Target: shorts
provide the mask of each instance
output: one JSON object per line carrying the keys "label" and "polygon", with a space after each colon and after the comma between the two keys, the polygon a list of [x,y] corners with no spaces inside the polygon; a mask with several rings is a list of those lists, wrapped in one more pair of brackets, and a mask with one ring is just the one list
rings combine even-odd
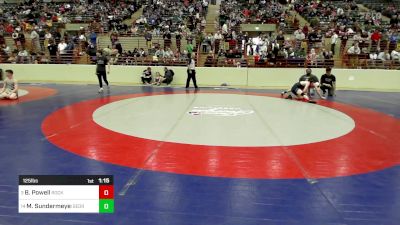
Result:
{"label": "shorts", "polygon": [[304,91],[302,89],[298,84],[299,83],[297,83],[293,85],[291,89],[291,91],[294,95],[298,96],[297,95],[298,90]]}

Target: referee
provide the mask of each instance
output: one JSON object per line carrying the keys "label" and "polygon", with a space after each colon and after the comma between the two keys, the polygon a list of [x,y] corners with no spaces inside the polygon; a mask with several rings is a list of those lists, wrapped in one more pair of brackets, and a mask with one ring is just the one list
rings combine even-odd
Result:
{"label": "referee", "polygon": [[187,77],[186,88],[189,88],[190,81],[192,78],[193,82],[193,83],[196,89],[198,89],[197,83],[196,80],[195,62],[194,58],[195,56],[195,54],[193,52],[191,56],[189,59],[188,67],[187,72]]}
{"label": "referee", "polygon": [[[110,63],[107,57],[108,56],[105,56],[103,51],[99,50],[98,49],[96,60],[96,74],[98,78],[99,86],[100,88],[98,92],[100,93],[103,92],[103,81],[102,83],[103,79],[107,86],[108,89],[109,87],[109,83],[107,79],[107,74],[111,73],[110,72]],[[106,66],[108,65],[108,70],[106,70]]]}

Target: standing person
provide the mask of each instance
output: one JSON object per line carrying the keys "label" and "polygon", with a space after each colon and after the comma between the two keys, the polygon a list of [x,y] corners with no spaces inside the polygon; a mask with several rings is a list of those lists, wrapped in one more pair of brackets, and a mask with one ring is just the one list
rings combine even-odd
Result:
{"label": "standing person", "polygon": [[176,41],[176,46],[179,52],[181,52],[181,43],[182,35],[180,31],[176,31],[175,37]]}
{"label": "standing person", "polygon": [[8,99],[13,100],[18,99],[18,81],[14,78],[12,70],[6,70],[5,73],[6,73],[6,77],[4,81],[4,85],[0,92],[0,99]]}
{"label": "standing person", "polygon": [[[103,53],[100,49],[97,53],[96,62],[96,74],[98,78],[99,83],[99,87],[100,87],[98,92],[100,93],[103,92],[103,81],[102,83],[103,79],[107,86],[108,89],[109,87],[109,83],[107,79],[107,74],[111,73],[110,72],[110,64],[108,59]],[[106,69],[106,65],[108,65],[108,72]]]}
{"label": "standing person", "polygon": [[152,48],[152,35],[151,31],[147,31],[144,37],[145,37],[146,43],[146,47],[147,45],[148,50]]}
{"label": "standing person", "polygon": [[339,37],[338,36],[336,32],[337,31],[334,31],[331,37],[331,48],[332,54],[334,57],[335,53],[336,45]]}
{"label": "standing person", "polygon": [[26,46],[26,41],[24,33],[21,31],[20,31],[18,35],[18,38],[20,42],[22,48],[25,48]]}
{"label": "standing person", "polygon": [[46,34],[45,30],[44,30],[41,28],[39,28],[38,33],[39,35],[40,49],[42,52],[45,50],[45,36]]}
{"label": "standing person", "polygon": [[323,91],[323,95],[327,94],[326,93],[327,90],[328,92],[328,96],[333,96],[335,95],[336,85],[336,78],[331,72],[332,69],[329,67],[326,68],[326,73],[321,76],[321,90]]}
{"label": "standing person", "polygon": [[193,80],[193,83],[196,89],[198,89],[196,78],[195,63],[195,58],[194,60],[195,55],[196,54],[192,53],[190,58],[189,59],[188,67],[187,72],[187,77],[186,88],[189,88],[190,80]]}
{"label": "standing person", "polygon": [[37,31],[38,27],[34,27],[36,28],[32,29],[30,36],[31,42],[31,47],[32,51],[37,52],[41,50],[40,42],[39,38],[40,38],[38,33]]}
{"label": "standing person", "polygon": [[50,38],[49,43],[47,47],[49,52],[50,58],[50,62],[52,63],[56,63],[57,59],[57,56],[58,48],[53,39],[51,39]]}
{"label": "standing person", "polygon": [[58,52],[59,58],[61,63],[66,63],[65,61],[67,57],[68,53],[67,48],[67,44],[63,38],[58,45]]}

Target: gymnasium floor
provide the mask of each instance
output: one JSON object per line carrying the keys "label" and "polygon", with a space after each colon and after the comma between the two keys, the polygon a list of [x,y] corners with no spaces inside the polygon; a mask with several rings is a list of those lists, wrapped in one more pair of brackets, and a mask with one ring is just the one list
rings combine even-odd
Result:
{"label": "gymnasium floor", "polygon": [[[120,225],[325,225],[400,225],[400,93],[389,93],[350,91],[340,91],[335,99],[311,104],[277,98],[279,92],[275,90],[255,90],[203,88],[198,91],[167,87],[134,87],[112,86],[111,91],[98,94],[96,85],[51,85],[23,84],[24,94],[17,102],[0,101],[0,225],[79,225],[83,224]],[[17,214],[18,178],[19,174],[112,174],[115,180],[115,214]]]}

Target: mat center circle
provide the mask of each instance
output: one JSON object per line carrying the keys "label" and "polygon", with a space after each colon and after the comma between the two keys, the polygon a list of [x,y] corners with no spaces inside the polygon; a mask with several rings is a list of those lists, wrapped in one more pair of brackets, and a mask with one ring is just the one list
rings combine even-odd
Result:
{"label": "mat center circle", "polygon": [[354,129],[355,123],[352,118],[339,111],[322,106],[270,97],[249,95],[229,94],[199,93],[201,94],[174,94],[147,96],[116,101],[98,108],[93,114],[93,119],[98,125],[115,132],[146,139],[187,144],[214,146],[246,146],[250,147],[271,146],[289,146],[319,142],[337,138],[346,134]]}

